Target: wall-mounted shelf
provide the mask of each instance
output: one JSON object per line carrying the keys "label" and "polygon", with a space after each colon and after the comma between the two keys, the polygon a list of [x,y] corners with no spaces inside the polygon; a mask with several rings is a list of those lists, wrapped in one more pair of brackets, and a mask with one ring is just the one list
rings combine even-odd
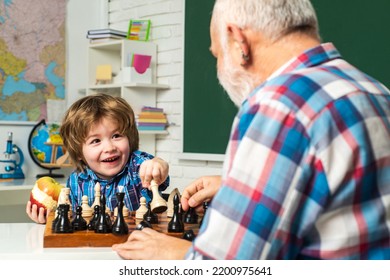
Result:
{"label": "wall-mounted shelf", "polygon": [[[156,83],[156,67],[157,47],[154,43],[129,40],[119,40],[115,41],[89,45],[88,54],[89,63],[88,64],[88,86],[86,92],[88,94],[94,94],[98,92],[103,92],[117,96],[123,97],[132,107],[136,116],[140,113],[143,106],[156,106],[156,98],[157,90],[168,89],[169,85],[160,84]],[[128,82],[122,82],[120,74],[125,67],[129,67],[133,54],[152,55],[151,66],[152,83]],[[169,133],[166,131],[144,131],[140,130],[140,150],[155,154],[155,135],[164,135]],[[96,69],[98,65],[103,65],[108,64],[112,65],[113,79],[114,83],[102,84],[96,84]]]}

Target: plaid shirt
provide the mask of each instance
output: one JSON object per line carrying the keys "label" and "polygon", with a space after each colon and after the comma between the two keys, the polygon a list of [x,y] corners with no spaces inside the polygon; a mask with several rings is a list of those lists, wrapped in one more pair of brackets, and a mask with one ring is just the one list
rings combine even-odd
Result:
{"label": "plaid shirt", "polygon": [[377,259],[390,259],[390,100],[389,89],[344,61],[330,42],[307,51],[289,62],[255,90],[242,105],[234,121],[225,160],[221,187],[209,207],[199,234],[186,257],[190,259]]}
{"label": "plaid shirt", "polygon": [[[150,191],[142,187],[141,180],[139,176],[139,170],[140,166],[144,161],[152,159],[154,157],[146,152],[136,151],[130,155],[128,163],[122,171],[114,177],[109,180],[99,179],[92,170],[88,168],[83,172],[80,173],[75,171],[69,177],[67,181],[67,187],[71,188],[70,197],[72,205],[72,210],[75,211],[77,206],[82,204],[82,196],[88,196],[88,202],[90,206],[93,204],[95,197],[95,192],[94,188],[96,183],[99,182],[101,186],[101,193],[104,193],[106,197],[106,205],[112,211],[117,206],[117,202],[115,194],[118,190],[118,186],[124,186],[125,197],[124,200],[126,207],[131,211],[136,211],[140,205],[139,201],[141,196],[144,196],[149,203],[153,194]],[[169,176],[164,183],[159,186],[159,190],[162,191],[166,189],[169,185]]]}

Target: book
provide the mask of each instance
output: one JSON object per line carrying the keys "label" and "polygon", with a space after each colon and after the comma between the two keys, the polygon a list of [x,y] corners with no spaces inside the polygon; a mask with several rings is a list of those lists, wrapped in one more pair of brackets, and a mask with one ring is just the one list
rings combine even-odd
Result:
{"label": "book", "polygon": [[151,122],[138,122],[138,125],[141,126],[155,126],[164,127],[168,124],[167,123]]}
{"label": "book", "polygon": [[167,120],[165,119],[151,119],[139,118],[138,121],[140,123],[167,123]]}
{"label": "book", "polygon": [[163,113],[157,112],[141,112],[138,116],[140,117],[138,118],[154,119],[154,118],[159,119],[165,119],[166,117],[167,116]]}
{"label": "book", "polygon": [[99,34],[109,34],[118,35],[124,37],[128,36],[127,35],[127,32],[117,30],[108,28],[106,29],[102,29],[88,30],[88,34],[92,35]]}
{"label": "book", "polygon": [[108,37],[110,38],[98,38],[90,39],[90,44],[96,44],[100,43],[109,42],[121,40],[126,39],[124,38],[112,38]]}
{"label": "book", "polygon": [[107,38],[124,39],[126,39],[126,37],[119,35],[106,33],[102,33],[100,34],[88,34],[87,33],[86,38],[90,39]]}
{"label": "book", "polygon": [[161,108],[146,106],[145,106],[140,110],[143,112],[163,112],[163,109]]}
{"label": "book", "polygon": [[157,131],[164,131],[165,129],[165,127],[157,126],[138,126],[138,130]]}

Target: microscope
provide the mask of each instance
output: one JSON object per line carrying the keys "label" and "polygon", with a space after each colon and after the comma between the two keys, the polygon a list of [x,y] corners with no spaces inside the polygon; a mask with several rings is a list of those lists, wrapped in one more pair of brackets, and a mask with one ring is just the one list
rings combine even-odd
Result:
{"label": "microscope", "polygon": [[[0,179],[24,179],[25,177],[21,167],[24,161],[24,157],[22,152],[20,148],[12,142],[12,136],[13,136],[12,132],[8,132],[8,136],[6,150],[4,153],[7,160],[0,160],[0,163],[7,163],[10,165],[6,165],[5,168],[6,173],[0,173]],[[15,159],[11,159],[11,155],[16,154],[17,154],[19,159],[18,163]]]}

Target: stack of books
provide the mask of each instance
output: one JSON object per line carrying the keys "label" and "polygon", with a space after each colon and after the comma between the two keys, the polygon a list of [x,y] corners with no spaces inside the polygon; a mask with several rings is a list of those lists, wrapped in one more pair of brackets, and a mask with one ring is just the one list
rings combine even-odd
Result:
{"label": "stack of books", "polygon": [[152,107],[144,106],[141,111],[141,112],[138,116],[138,130],[141,131],[164,131],[168,124],[168,122],[165,114],[161,108]]}
{"label": "stack of books", "polygon": [[87,35],[86,34],[87,39],[90,39],[90,43],[94,43],[103,42],[121,39],[126,39],[127,37],[127,32],[117,30],[108,28],[106,29],[100,29],[88,30]]}

